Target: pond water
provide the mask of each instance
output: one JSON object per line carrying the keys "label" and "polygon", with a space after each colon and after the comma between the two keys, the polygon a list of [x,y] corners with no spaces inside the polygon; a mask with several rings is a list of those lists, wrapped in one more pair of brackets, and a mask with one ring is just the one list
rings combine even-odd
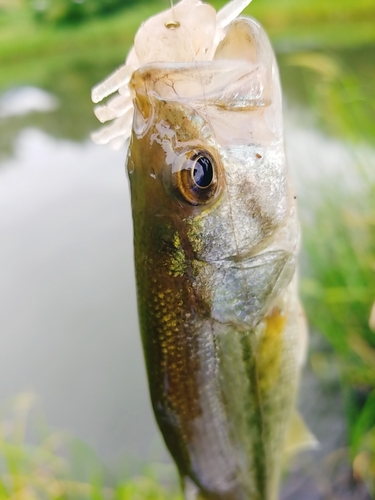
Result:
{"label": "pond water", "polygon": [[[6,130],[7,140],[0,152],[0,301],[2,308],[0,327],[4,348],[0,350],[0,401],[23,391],[33,391],[40,397],[47,421],[52,427],[66,429],[92,446],[105,461],[125,456],[141,460],[167,460],[167,455],[155,425],[149,401],[137,320],[133,262],[132,227],[128,186],[124,168],[125,152],[94,145],[87,137],[92,125],[91,104],[86,101],[83,113],[88,118],[81,134],[87,139],[76,140],[58,128],[59,118],[65,123],[72,111],[63,105],[56,107],[57,102],[64,102],[64,95],[52,96],[53,110],[32,110],[23,116],[0,116],[0,130]],[[353,150],[343,140],[330,137],[318,129],[312,112],[296,98],[297,90],[288,85],[285,110],[288,157],[304,212],[311,211],[319,199],[319,190],[311,189],[324,179],[333,184],[339,179],[353,189],[360,189],[350,171]],[[312,429],[323,445],[317,456],[321,456],[345,444],[345,426],[343,404],[335,378],[326,388],[320,386],[308,368],[303,379],[301,406]],[[313,491],[311,476],[306,472],[285,487],[284,498],[302,498],[297,491],[306,491],[308,481],[312,499],[319,498]],[[369,146],[359,150],[374,162],[375,155]],[[2,105],[5,110],[10,108],[10,93]],[[302,464],[307,469],[312,460],[310,454]]]}
{"label": "pond water", "polygon": [[125,177],[123,153],[116,153],[88,142],[80,144],[56,139],[37,129],[21,129],[16,141],[13,158],[3,161],[0,168],[0,210],[1,244],[0,249],[2,314],[0,319],[3,343],[8,347],[0,352],[0,393],[2,398],[26,391],[35,391],[42,400],[48,422],[55,427],[67,429],[89,443],[104,457],[108,458],[124,452],[146,458],[155,446],[156,428],[149,408],[143,362],[138,331],[133,264],[132,233],[129,195]]}

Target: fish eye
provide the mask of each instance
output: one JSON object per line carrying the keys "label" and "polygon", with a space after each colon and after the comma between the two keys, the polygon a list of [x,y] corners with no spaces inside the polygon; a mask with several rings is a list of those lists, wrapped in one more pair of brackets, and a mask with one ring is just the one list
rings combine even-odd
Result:
{"label": "fish eye", "polygon": [[191,169],[192,180],[198,188],[204,189],[209,188],[213,180],[214,176],[213,166],[211,160],[208,156],[199,155],[195,160],[194,166]]}
{"label": "fish eye", "polygon": [[216,198],[219,192],[218,177],[218,167],[217,163],[212,155],[206,151],[200,151],[194,150],[181,153],[176,159],[172,168],[172,186],[177,197],[193,205],[204,205]]}

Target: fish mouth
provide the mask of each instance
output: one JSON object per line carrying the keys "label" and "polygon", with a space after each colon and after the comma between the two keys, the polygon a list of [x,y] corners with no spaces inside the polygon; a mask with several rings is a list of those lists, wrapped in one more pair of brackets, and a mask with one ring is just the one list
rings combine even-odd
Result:
{"label": "fish mouth", "polygon": [[211,61],[197,61],[180,63],[160,62],[147,64],[135,71],[132,77],[131,86],[139,96],[151,96],[160,100],[187,102],[202,102],[214,105],[223,109],[242,109],[264,107],[268,106],[272,101],[271,88],[266,79],[266,75],[258,63],[242,60],[215,60]]}

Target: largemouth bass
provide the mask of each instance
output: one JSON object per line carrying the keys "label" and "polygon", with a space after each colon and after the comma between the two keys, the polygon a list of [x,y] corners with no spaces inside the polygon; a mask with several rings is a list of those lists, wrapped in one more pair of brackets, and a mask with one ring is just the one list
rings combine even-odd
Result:
{"label": "largemouth bass", "polygon": [[95,108],[100,121],[116,120],[95,134],[94,139],[100,143],[112,142],[117,147],[130,137],[127,160],[133,213],[135,261],[141,331],[153,410],[167,446],[178,468],[186,499],[227,500],[273,500],[277,498],[283,458],[289,449],[314,440],[294,412],[297,387],[306,344],[306,330],[298,297],[296,272],[299,234],[295,197],[289,178],[284,152],[280,85],[276,61],[265,32],[254,19],[236,16],[251,2],[234,0],[217,13],[212,7],[197,0],[182,0],[175,7],[150,19],[140,27],[125,65],[92,91],[95,103],[117,90],[119,94],[105,105]]}

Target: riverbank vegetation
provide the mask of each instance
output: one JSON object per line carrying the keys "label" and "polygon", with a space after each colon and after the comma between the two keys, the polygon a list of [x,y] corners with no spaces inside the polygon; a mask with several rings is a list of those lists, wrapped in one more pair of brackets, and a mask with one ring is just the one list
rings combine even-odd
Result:
{"label": "riverbank vegetation", "polygon": [[[2,70],[0,74],[0,88],[27,80],[41,85],[51,72],[62,74],[67,65],[80,58],[92,59],[94,53],[99,66],[108,58],[115,60],[120,64],[133,41],[134,34],[142,21],[151,15],[168,6],[170,0],[158,1],[143,1],[129,6],[127,2],[123,2],[124,7],[113,14],[102,17],[95,15],[101,13],[99,7],[86,17],[85,23],[65,23],[57,26],[53,19],[46,18],[42,23],[35,19],[36,12],[47,12],[50,5],[56,5],[60,2],[65,5],[89,10],[87,6],[98,3],[91,0],[76,2],[69,0],[54,2],[43,2],[20,0],[14,3],[3,0],[0,4],[0,62]],[[318,0],[306,0],[302,2],[269,0],[255,0],[246,11],[261,21],[278,49],[284,51],[299,49],[335,48],[346,46],[351,47],[375,42],[375,30],[374,26],[375,6],[371,0],[359,0],[355,2],[343,0],[338,9],[335,3]],[[214,0],[213,4],[217,7],[222,6],[225,2]],[[38,5],[46,5],[46,10],[39,9]]]}
{"label": "riverbank vegetation", "polygon": [[84,443],[72,438],[66,433],[58,431],[53,432],[48,430],[39,411],[36,398],[33,394],[26,393],[16,397],[2,410],[0,425],[0,500],[139,500],[182,500],[175,483],[171,479],[170,466],[157,464],[145,466],[143,475],[130,478],[126,472],[120,482],[113,481],[111,474],[99,461],[94,453]]}

